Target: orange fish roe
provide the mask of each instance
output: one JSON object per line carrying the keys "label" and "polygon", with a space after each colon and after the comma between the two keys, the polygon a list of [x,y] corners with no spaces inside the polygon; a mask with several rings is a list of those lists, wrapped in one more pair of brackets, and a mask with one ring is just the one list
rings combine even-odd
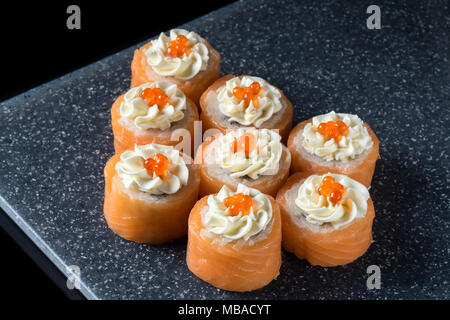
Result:
{"label": "orange fish roe", "polygon": [[173,57],[181,58],[185,55],[188,56],[191,54],[191,50],[189,47],[190,40],[185,36],[183,35],[178,35],[176,39],[170,42],[166,51],[166,54]]}
{"label": "orange fish roe", "polygon": [[249,105],[251,100],[256,109],[258,106],[258,101],[257,97],[261,91],[261,87],[259,83],[257,82],[253,82],[250,86],[246,87],[236,87],[233,89],[233,93],[240,101],[244,100],[244,106],[246,109]]}
{"label": "orange fish roe", "polygon": [[329,199],[334,205],[341,201],[346,191],[343,185],[337,182],[336,182],[334,178],[330,176],[325,176],[322,180],[322,184],[318,189],[319,194],[323,196],[328,197]]}
{"label": "orange fish roe", "polygon": [[237,139],[235,139],[232,145],[232,149],[233,153],[238,153],[236,152],[244,151],[247,157],[248,157],[251,152],[253,152],[257,146],[257,139],[253,134],[249,133],[245,133]]}
{"label": "orange fish roe", "polygon": [[229,210],[229,215],[234,216],[236,216],[240,214],[238,213],[242,213],[242,215],[246,215],[250,214],[250,211],[252,207],[255,211],[255,205],[253,199],[248,195],[246,195],[242,193],[238,193],[236,194],[228,197],[224,200],[224,204]]}
{"label": "orange fish roe", "polygon": [[321,123],[318,128],[318,132],[324,136],[325,136],[327,140],[333,139],[338,142],[341,140],[342,136],[345,136],[348,132],[348,127],[344,122],[339,120],[340,121],[332,121]]}
{"label": "orange fish roe", "polygon": [[145,88],[141,93],[141,98],[146,101],[146,103],[150,106],[157,105],[159,110],[162,110],[165,106],[166,104],[170,104],[172,103],[168,96],[159,88]]}
{"label": "orange fish roe", "polygon": [[144,166],[150,176],[154,174],[159,177],[165,178],[167,175],[167,171],[170,167],[170,162],[168,158],[164,155],[159,153],[152,158],[149,158],[144,161]]}

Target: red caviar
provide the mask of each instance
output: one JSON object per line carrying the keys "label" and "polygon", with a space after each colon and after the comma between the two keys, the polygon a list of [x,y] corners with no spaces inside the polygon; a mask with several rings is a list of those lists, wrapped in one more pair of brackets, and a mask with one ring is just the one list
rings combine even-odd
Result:
{"label": "red caviar", "polygon": [[234,195],[229,197],[228,197],[224,200],[224,204],[229,210],[229,215],[234,216],[236,216],[240,214],[238,213],[242,213],[242,215],[246,215],[250,214],[250,211],[252,207],[255,211],[255,205],[253,199],[248,195],[246,195],[242,193],[238,193]]}
{"label": "red caviar", "polygon": [[337,182],[336,182],[334,178],[330,176],[325,176],[322,180],[322,184],[318,189],[319,194],[323,196],[328,197],[330,201],[334,204],[336,204],[340,201],[341,201],[346,191],[343,185]]}
{"label": "red caviar", "polygon": [[163,178],[167,176],[167,171],[170,167],[170,162],[168,158],[164,155],[159,153],[152,158],[149,158],[144,161],[144,166],[147,171],[149,175],[153,176],[153,174],[154,174],[159,177],[163,176]]}
{"label": "red caviar", "polygon": [[327,140],[333,139],[338,142],[341,140],[342,136],[345,136],[348,132],[348,127],[344,122],[339,120],[340,121],[332,121],[321,123],[318,128],[318,132],[324,136],[325,136]]}
{"label": "red caviar", "polygon": [[233,153],[238,153],[236,152],[244,151],[247,157],[248,157],[251,152],[253,152],[257,146],[257,139],[253,134],[249,133],[246,133],[234,140],[232,147]]}
{"label": "red caviar", "polygon": [[160,110],[164,108],[166,104],[171,104],[171,101],[169,97],[159,88],[145,88],[141,93],[141,98],[144,99],[149,106],[152,106],[156,104]]}
{"label": "red caviar", "polygon": [[246,87],[236,87],[233,89],[233,93],[240,101],[244,100],[244,106],[246,109],[249,105],[251,100],[252,101],[255,108],[258,108],[258,101],[257,97],[261,91],[261,87],[259,83],[257,82],[253,82],[250,86]]}
{"label": "red caviar", "polygon": [[188,56],[191,54],[191,50],[189,47],[190,42],[188,38],[186,36],[182,35],[178,35],[176,39],[170,42],[166,51],[166,54],[173,57],[181,58],[185,55]]}

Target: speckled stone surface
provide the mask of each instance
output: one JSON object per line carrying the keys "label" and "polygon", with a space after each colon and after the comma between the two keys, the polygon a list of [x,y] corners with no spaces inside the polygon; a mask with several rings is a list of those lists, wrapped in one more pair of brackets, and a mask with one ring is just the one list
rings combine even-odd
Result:
{"label": "speckled stone surface", "polygon": [[[376,212],[373,230],[374,242],[364,257],[347,266],[335,268],[314,267],[284,252],[280,276],[265,288],[251,293],[230,293],[213,288],[189,273],[185,261],[186,238],[163,246],[138,245],[121,239],[109,230],[103,217],[103,167],[113,151],[109,109],[115,98],[126,90],[130,81],[130,64],[134,47],[0,104],[0,205],[64,273],[68,264],[81,267],[82,292],[90,299],[389,299],[423,299],[450,298],[449,232],[450,222],[449,176],[450,137],[450,18],[448,2],[396,1],[376,1],[382,9],[382,30],[366,29],[366,8],[373,2],[363,1],[351,5],[340,1],[255,1],[238,2],[182,26],[202,34],[221,53],[223,74],[251,74],[263,77],[283,90],[295,107],[294,123],[333,110],[357,114],[371,125],[381,141],[381,159],[378,163],[371,190]],[[381,268],[381,290],[367,290],[367,266],[376,264]]]}

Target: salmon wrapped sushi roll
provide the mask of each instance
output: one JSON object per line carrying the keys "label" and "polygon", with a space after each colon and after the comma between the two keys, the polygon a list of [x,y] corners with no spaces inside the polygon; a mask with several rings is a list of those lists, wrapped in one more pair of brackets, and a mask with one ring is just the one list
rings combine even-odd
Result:
{"label": "salmon wrapped sushi roll", "polygon": [[344,175],[330,173],[323,175],[312,175],[308,173],[301,172],[293,174],[280,190],[276,198],[277,202],[280,206],[282,219],[283,247],[288,251],[293,253],[300,259],[306,259],[310,264],[328,267],[348,264],[364,254],[372,243],[372,225],[375,214],[374,207],[367,188],[362,184]]}
{"label": "salmon wrapped sushi roll", "polygon": [[289,175],[291,159],[290,152],[281,142],[281,137],[274,131],[268,129],[242,128],[233,130],[228,130],[226,134],[219,134],[205,141],[199,148],[196,155],[195,161],[200,167],[201,184],[200,189],[200,196],[217,193],[225,185],[234,190],[241,183],[274,197],[279,189],[285,182]]}
{"label": "salmon wrapped sushi roll", "polygon": [[251,127],[271,129],[276,130],[282,137],[285,143],[292,126],[293,109],[291,103],[285,96],[282,91],[261,78],[247,75],[237,77],[233,75],[228,75],[219,79],[204,92],[200,100],[202,126],[205,131],[212,128],[217,129],[225,133],[227,129],[234,129],[244,127]]}
{"label": "salmon wrapped sushi roll", "polygon": [[204,197],[198,201],[192,210],[189,217],[189,224],[187,254],[187,266],[196,276],[214,286],[223,290],[243,292],[255,290],[265,286],[278,276],[281,263],[281,220],[278,206],[272,197],[263,194],[256,189],[252,189],[240,184],[235,192],[225,186],[217,194]]}
{"label": "salmon wrapped sushi roll", "polygon": [[198,34],[181,29],[174,29],[169,32],[169,37],[161,32],[159,38],[151,41],[135,51],[131,66],[132,75],[131,84],[131,88],[148,82],[157,81],[170,81],[174,83],[192,100],[198,105],[201,94],[216,80],[219,78],[220,70],[220,55],[205,39],[201,38]]}
{"label": "salmon wrapped sushi roll", "polygon": [[130,90],[115,101],[111,109],[112,128],[114,137],[114,145],[115,151],[118,155],[127,150],[132,150],[136,144],[141,145],[149,144],[153,143],[174,146],[178,145],[182,148],[191,150],[183,150],[184,153],[190,154],[193,147],[194,128],[194,124],[198,119],[198,110],[196,105],[174,84],[167,81],[143,84]]}
{"label": "salmon wrapped sushi roll", "polygon": [[368,124],[363,122],[358,116],[349,114],[337,113],[333,111],[327,114],[320,115],[300,123],[292,130],[288,140],[288,147],[292,156],[292,168],[294,172],[307,172],[319,174],[323,174],[329,172],[343,174],[362,183],[368,188],[371,183],[375,168],[376,160],[379,159],[379,141],[375,134],[371,129]]}
{"label": "salmon wrapped sushi roll", "polygon": [[105,177],[104,215],[109,227],[117,234],[125,239],[140,243],[159,244],[184,236],[187,232],[188,215],[197,200],[200,180],[197,166],[192,163],[192,159],[183,155],[173,147],[155,144],[136,146],[134,150],[126,151],[120,155],[114,155],[107,163],[104,171]]}

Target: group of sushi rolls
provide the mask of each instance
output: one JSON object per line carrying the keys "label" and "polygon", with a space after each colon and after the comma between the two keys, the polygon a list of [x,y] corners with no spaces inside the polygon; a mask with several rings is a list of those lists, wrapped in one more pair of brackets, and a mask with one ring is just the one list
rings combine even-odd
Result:
{"label": "group of sushi rolls", "polygon": [[[302,122],[292,129],[293,106],[282,91],[261,78],[248,75],[239,76],[229,75],[220,78],[220,54],[204,39],[194,32],[176,29],[164,34],[134,52],[131,88],[114,102],[111,112],[115,154],[107,163],[104,170],[105,183],[104,215],[109,227],[122,238],[139,243],[160,244],[188,235],[186,260],[189,270],[199,278],[220,289],[240,292],[256,290],[265,286],[278,276],[281,264],[281,247],[313,265],[328,267],[348,264],[364,254],[372,243],[372,224],[375,212],[368,190],[379,154],[379,141],[371,128],[356,115],[330,112]],[[211,130],[215,132],[198,147],[194,156],[183,153],[179,146],[184,137],[173,139],[177,129],[185,129],[191,134],[187,143],[194,148],[194,122],[202,120],[203,132]]]}

